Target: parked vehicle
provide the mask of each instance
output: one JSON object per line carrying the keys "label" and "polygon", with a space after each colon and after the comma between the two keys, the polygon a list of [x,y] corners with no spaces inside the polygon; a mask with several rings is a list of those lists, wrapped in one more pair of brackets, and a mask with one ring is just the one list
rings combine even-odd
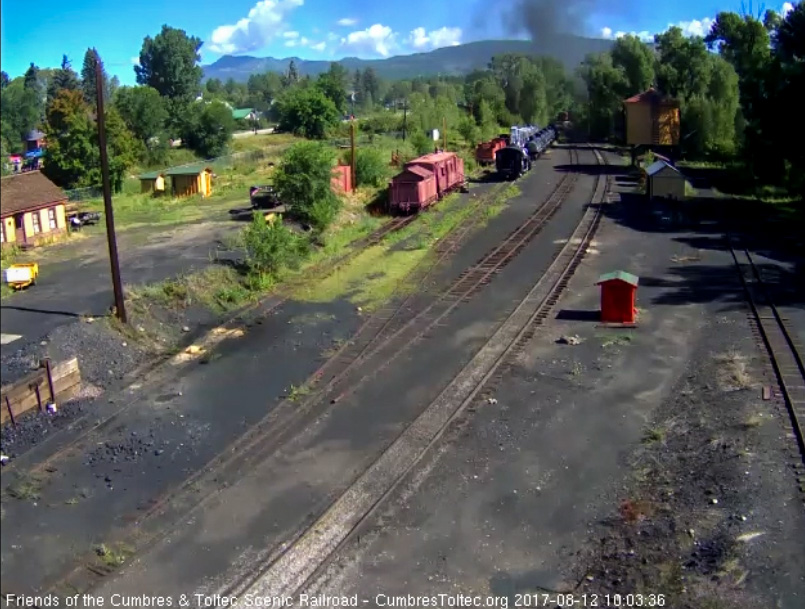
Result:
{"label": "parked vehicle", "polygon": [[5,271],[5,280],[9,287],[16,290],[23,289],[35,284],[39,273],[39,268],[38,263],[20,263],[9,266]]}
{"label": "parked vehicle", "polygon": [[253,209],[270,209],[280,205],[279,197],[273,187],[269,185],[262,185],[258,186],[252,186],[250,189],[250,202]]}

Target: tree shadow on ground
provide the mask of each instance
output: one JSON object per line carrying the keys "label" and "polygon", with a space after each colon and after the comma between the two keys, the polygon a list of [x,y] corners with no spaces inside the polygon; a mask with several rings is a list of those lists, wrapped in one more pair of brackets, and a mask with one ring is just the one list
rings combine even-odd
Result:
{"label": "tree shadow on ground", "polygon": [[[767,257],[772,263],[755,256],[755,261],[775,305],[805,308],[805,262],[802,245],[803,235],[794,228],[782,226],[779,219],[772,219],[768,204],[731,198],[693,198],[681,201],[648,200],[645,196],[634,193],[620,193],[620,200],[604,208],[605,215],[617,223],[640,232],[673,234],[673,240],[700,251],[730,251],[726,236],[727,231],[742,238],[752,252]],[[699,255],[669,259],[668,279],[640,277],[640,286],[669,288],[652,301],[657,304],[683,304],[721,302],[728,308],[743,306],[745,298],[737,269],[732,267],[701,265]]]}
{"label": "tree shadow on ground", "polygon": [[554,166],[556,171],[566,173],[580,173],[586,175],[596,176],[617,175],[623,176],[624,172],[624,167],[615,165],[579,164],[563,164]]}

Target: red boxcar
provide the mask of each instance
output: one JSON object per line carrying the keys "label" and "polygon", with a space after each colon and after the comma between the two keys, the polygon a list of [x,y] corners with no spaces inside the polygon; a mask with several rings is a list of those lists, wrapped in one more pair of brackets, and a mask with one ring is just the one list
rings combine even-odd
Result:
{"label": "red boxcar", "polygon": [[465,181],[463,160],[454,153],[448,153],[440,152],[426,155],[413,160],[406,164],[404,171],[393,178],[390,187],[390,206],[392,210],[404,212],[417,211],[432,204],[446,194],[464,185]]}
{"label": "red boxcar", "polygon": [[420,166],[408,166],[399,174],[392,179],[390,186],[390,203],[392,210],[408,213],[412,211],[416,211],[433,203],[438,197],[436,180],[432,171]]}
{"label": "red boxcar", "polygon": [[484,165],[495,164],[496,152],[500,149],[506,146],[506,140],[502,138],[495,138],[495,139],[479,144],[476,150],[476,159],[479,164]]}

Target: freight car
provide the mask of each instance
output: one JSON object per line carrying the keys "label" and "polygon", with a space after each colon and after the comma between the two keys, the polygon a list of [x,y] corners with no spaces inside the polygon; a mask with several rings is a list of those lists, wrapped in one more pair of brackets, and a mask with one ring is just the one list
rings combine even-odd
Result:
{"label": "freight car", "polygon": [[475,156],[478,164],[484,166],[494,164],[496,152],[507,145],[507,138],[498,137],[486,142],[480,143],[476,148],[476,152]]}
{"label": "freight car", "polygon": [[392,178],[389,189],[390,211],[405,214],[418,211],[434,203],[449,193],[465,186],[464,162],[457,154],[449,152],[440,152],[422,156],[407,163],[401,173]]}

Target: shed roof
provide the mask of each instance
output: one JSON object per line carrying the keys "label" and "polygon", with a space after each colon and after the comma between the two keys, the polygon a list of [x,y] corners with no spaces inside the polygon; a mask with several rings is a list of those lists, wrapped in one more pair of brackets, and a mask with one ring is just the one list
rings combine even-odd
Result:
{"label": "shed roof", "polygon": [[662,160],[658,160],[645,169],[647,176],[652,176],[658,173],[664,169],[669,168],[681,176],[682,175],[677,168],[670,164]]}
{"label": "shed roof", "polygon": [[26,141],[35,141],[40,140],[45,138],[45,133],[39,130],[34,129],[28,133],[26,137]]}
{"label": "shed roof", "polygon": [[602,283],[615,280],[619,280],[636,287],[639,281],[638,277],[630,273],[623,271],[615,271],[601,275],[595,285],[599,285]]}
{"label": "shed roof", "polygon": [[165,175],[169,176],[182,175],[197,175],[205,171],[211,171],[210,167],[205,164],[196,164],[185,166],[172,168],[166,171]]}
{"label": "shed roof", "polygon": [[624,103],[664,103],[677,104],[676,100],[662,94],[653,87],[652,87],[647,90],[624,100]]}
{"label": "shed roof", "polygon": [[52,204],[66,201],[67,195],[58,187],[39,171],[31,171],[4,177],[0,183],[0,213],[3,217],[22,212],[38,209]]}
{"label": "shed roof", "polygon": [[239,108],[232,110],[232,115],[234,119],[243,119],[249,116],[254,110],[251,108]]}
{"label": "shed roof", "polygon": [[139,177],[140,180],[156,180],[160,176],[164,176],[166,172],[159,170],[143,173]]}

